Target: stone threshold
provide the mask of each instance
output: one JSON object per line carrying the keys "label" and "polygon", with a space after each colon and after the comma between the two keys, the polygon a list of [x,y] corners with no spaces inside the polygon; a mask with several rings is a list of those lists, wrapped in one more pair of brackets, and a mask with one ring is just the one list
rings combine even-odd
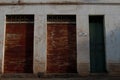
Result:
{"label": "stone threshold", "polygon": [[77,78],[81,76],[77,73],[38,73],[38,77],[41,78]]}
{"label": "stone threshold", "polygon": [[13,74],[9,73],[11,74],[0,74],[0,78],[78,78],[81,76],[77,73],[37,73],[39,74],[25,73]]}
{"label": "stone threshold", "polygon": [[9,74],[1,74],[0,77],[3,78],[38,78],[37,74],[27,73],[21,73],[17,74],[13,73],[15,74],[11,73]]}
{"label": "stone threshold", "polygon": [[86,75],[84,76],[77,73],[40,73],[36,74],[28,73],[20,73],[18,74],[0,74],[0,78],[80,78],[84,77],[82,78],[87,77],[120,77],[120,74],[115,74],[101,73],[92,73],[88,75]]}

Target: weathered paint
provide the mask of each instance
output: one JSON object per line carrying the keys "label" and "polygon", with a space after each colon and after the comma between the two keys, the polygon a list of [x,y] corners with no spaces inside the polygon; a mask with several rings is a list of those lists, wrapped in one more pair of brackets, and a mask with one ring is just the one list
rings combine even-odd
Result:
{"label": "weathered paint", "polygon": [[[6,30],[5,41],[5,52],[4,57],[5,55],[4,60],[4,73],[32,73],[33,71],[33,40],[34,24],[29,22],[28,19],[31,20],[31,18],[26,18],[26,15],[25,17],[21,16],[7,16]],[[25,20],[24,22],[22,21]],[[21,19],[22,18],[24,19]]]}
{"label": "weathered paint", "polygon": [[[120,65],[120,53],[119,55],[120,50],[119,47],[120,49],[119,43],[120,45],[120,39],[119,35],[120,29],[119,25],[120,19],[120,6],[115,4],[113,5],[101,5],[87,5],[88,4],[84,5],[42,5],[12,5],[0,6],[0,25],[1,23],[0,32],[0,71],[1,73],[4,72],[3,61],[4,63],[4,43],[6,22],[5,17],[8,14],[33,14],[35,15],[34,34],[34,63],[33,61],[34,68],[33,66],[34,73],[42,72],[46,72],[47,68],[47,56],[46,58],[47,52],[47,18],[46,18],[48,14],[65,14],[63,15],[71,14],[76,15],[77,19],[76,26],[77,35],[76,33],[77,39],[77,72],[80,74],[89,74],[90,70],[90,63],[89,44],[89,27],[88,16],[91,15],[104,15],[105,17],[105,47],[106,55],[107,69],[108,73],[112,73],[111,74],[116,72],[116,70],[113,70],[114,66],[119,69]],[[111,2],[112,2],[116,0],[111,0]],[[120,73],[119,71],[118,69],[117,73]]]}
{"label": "weathered paint", "polygon": [[76,62],[76,25],[74,24],[48,24],[47,27],[47,33],[48,31],[47,38],[47,45],[48,43],[47,48],[47,72],[50,73],[75,73],[77,72],[76,67],[77,69]]}
{"label": "weathered paint", "polygon": [[8,23],[6,26],[6,35],[5,48],[4,69],[4,73],[32,73],[33,71],[33,36],[32,38],[33,34],[33,24],[27,24],[23,23],[25,24],[21,23],[23,24],[16,23],[12,24],[13,23]]}
{"label": "weathered paint", "polygon": [[120,1],[118,0],[0,0],[0,3],[12,3],[10,4],[17,3],[120,3]]}

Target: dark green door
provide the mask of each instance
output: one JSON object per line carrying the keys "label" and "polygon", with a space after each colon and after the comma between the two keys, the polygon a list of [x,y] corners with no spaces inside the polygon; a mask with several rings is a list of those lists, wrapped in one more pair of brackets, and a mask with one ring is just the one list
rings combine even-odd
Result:
{"label": "dark green door", "polygon": [[89,25],[90,33],[90,67],[91,73],[102,73],[106,72],[106,67],[105,64],[106,66],[105,61],[105,52],[104,37],[104,23],[103,19],[104,21],[104,16],[89,16],[89,23],[90,27]]}

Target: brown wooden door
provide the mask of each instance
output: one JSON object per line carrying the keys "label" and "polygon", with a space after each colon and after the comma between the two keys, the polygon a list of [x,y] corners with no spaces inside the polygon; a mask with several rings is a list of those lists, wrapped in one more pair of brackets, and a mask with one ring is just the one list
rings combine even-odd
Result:
{"label": "brown wooden door", "polygon": [[34,32],[33,27],[34,26],[33,23],[7,23],[6,26],[6,30],[5,45],[5,51],[4,66],[4,73],[32,73],[33,71],[33,30]]}
{"label": "brown wooden door", "polygon": [[47,72],[50,73],[74,73],[78,72],[76,70],[76,25],[74,24],[48,24],[47,27]]}

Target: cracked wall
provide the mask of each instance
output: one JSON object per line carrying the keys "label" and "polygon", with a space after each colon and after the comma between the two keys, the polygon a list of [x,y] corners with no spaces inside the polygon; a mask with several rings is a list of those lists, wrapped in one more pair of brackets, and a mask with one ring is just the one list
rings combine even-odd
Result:
{"label": "cracked wall", "polygon": [[120,0],[0,0],[0,3],[9,3],[13,4],[22,3],[120,3]]}
{"label": "cracked wall", "polygon": [[[29,5],[30,6],[24,5],[10,5],[8,6],[0,6],[0,25],[1,23],[0,32],[0,72],[3,73],[4,71],[4,66],[3,68],[4,62],[4,46],[5,36],[4,38],[5,32],[6,22],[5,18],[7,14],[33,14],[35,15],[34,36],[34,64],[33,64],[34,66],[33,71],[34,69],[34,73],[42,72],[46,72],[46,68],[47,64],[46,62],[47,58],[46,59],[47,47],[47,36],[46,38],[47,30],[47,15],[52,14],[73,14],[77,16],[77,22],[76,26],[77,30],[77,72],[81,74],[82,75],[86,75],[90,74],[90,62],[89,43],[89,25],[88,16],[91,15],[104,15],[105,17],[105,39],[106,53],[107,71],[112,74],[113,73],[120,73],[119,67],[120,67],[120,45],[120,37],[119,39],[120,31],[120,25],[119,27],[120,19],[120,10],[119,12],[120,6],[114,5],[115,6],[109,5],[61,5],[33,5],[35,6]],[[86,34],[86,36],[82,35],[79,34],[84,33]],[[117,67],[117,71],[116,69]]]}

